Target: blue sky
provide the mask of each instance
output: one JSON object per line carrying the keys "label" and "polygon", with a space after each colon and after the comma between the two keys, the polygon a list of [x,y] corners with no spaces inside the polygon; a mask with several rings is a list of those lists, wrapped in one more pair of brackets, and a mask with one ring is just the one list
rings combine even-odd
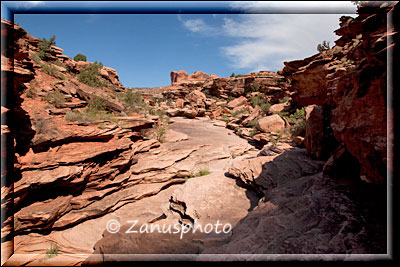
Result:
{"label": "blue sky", "polygon": [[[146,87],[165,86],[170,83],[170,71],[175,70],[185,70],[190,74],[197,70],[210,74],[213,73],[219,76],[228,76],[232,73],[241,74],[262,70],[278,71],[283,65],[283,61],[303,58],[315,54],[317,44],[325,40],[331,41],[331,47],[338,38],[333,32],[338,27],[340,14],[14,14],[15,22],[23,27],[32,35],[38,38],[56,36],[56,45],[64,49],[64,53],[72,58],[78,53],[86,55],[89,61],[100,61],[105,65],[116,69],[124,86],[129,87]],[[240,8],[250,13],[257,12],[266,3],[250,2],[250,4],[241,4]],[[28,3],[19,2],[21,6],[32,8],[49,5],[45,2],[37,1]],[[355,11],[355,7],[349,2],[339,2],[342,7]],[[316,3],[304,2],[303,6],[314,6]],[[227,4],[233,6],[240,4],[236,2]],[[339,4],[331,3],[333,9]]]}

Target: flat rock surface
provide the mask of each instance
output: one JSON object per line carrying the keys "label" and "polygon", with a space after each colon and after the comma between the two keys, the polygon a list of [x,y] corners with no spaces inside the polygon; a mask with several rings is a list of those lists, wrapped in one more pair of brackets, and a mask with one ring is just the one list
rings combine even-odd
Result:
{"label": "flat rock surface", "polygon": [[[131,166],[127,178],[117,176],[110,184],[122,182],[121,178],[127,179],[123,188],[114,193],[108,189],[86,194],[95,199],[98,193],[107,195],[78,210],[73,210],[61,217],[54,225],[65,225],[72,221],[78,221],[81,216],[89,217],[93,214],[104,214],[58,230],[53,230],[46,234],[31,233],[14,237],[16,252],[10,260],[22,264],[66,264],[79,264],[92,253],[96,243],[105,235],[111,243],[119,242],[114,235],[108,233],[106,229],[107,222],[112,219],[117,220],[124,229],[129,225],[128,220],[137,220],[141,223],[160,223],[172,225],[179,222],[185,221],[186,213],[181,214],[171,209],[171,199],[174,198],[187,207],[188,216],[201,215],[201,223],[218,220],[222,223],[231,223],[233,227],[242,217],[246,216],[248,212],[257,201],[257,197],[238,185],[236,180],[225,176],[226,172],[233,161],[239,160],[248,154],[256,155],[258,151],[250,151],[251,147],[246,141],[233,134],[231,130],[213,125],[211,120],[193,120],[177,117],[170,126],[170,130],[165,142],[160,147],[148,150],[137,155],[137,162]],[[59,248],[59,255],[50,259],[45,258],[45,251],[50,248],[51,244],[56,244]],[[178,184],[185,181],[184,177],[192,173],[196,173],[203,168],[207,168],[210,174],[204,176],[191,178],[184,184]],[[108,248],[110,243],[103,240],[101,244]],[[146,240],[142,240],[139,244],[153,240],[153,236]],[[136,236],[118,235],[130,239]],[[153,252],[162,248],[154,246]],[[59,201],[71,201],[64,197]],[[79,205],[79,199],[73,200]],[[238,155],[233,159],[232,154]],[[217,236],[218,240],[224,236]],[[118,250],[109,253],[118,253]],[[132,245],[133,251],[136,246]],[[160,242],[160,246],[165,243]]]}

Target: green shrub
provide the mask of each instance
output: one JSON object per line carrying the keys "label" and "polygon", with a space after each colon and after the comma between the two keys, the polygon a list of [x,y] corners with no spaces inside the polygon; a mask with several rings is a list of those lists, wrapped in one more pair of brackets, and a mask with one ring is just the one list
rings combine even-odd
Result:
{"label": "green shrub", "polygon": [[106,109],[105,103],[105,99],[101,97],[97,96],[92,96],[91,98],[87,100],[88,104],[88,110],[91,111],[105,111]]}
{"label": "green shrub", "polygon": [[29,84],[29,87],[25,92],[26,97],[31,98],[35,98],[37,95],[37,89],[39,85],[37,81],[36,80],[32,80]]}
{"label": "green shrub", "polygon": [[227,123],[231,122],[230,121],[230,119],[227,114],[222,114],[221,119],[223,121]]}
{"label": "green shrub", "polygon": [[86,67],[82,69],[78,75],[78,80],[81,82],[93,87],[107,87],[107,83],[105,81],[101,81],[98,77],[100,76],[100,71],[99,71],[103,66],[101,62],[99,63],[95,62]]}
{"label": "green shrub", "polygon": [[304,108],[300,108],[302,109],[296,109],[296,111],[292,114],[290,114],[288,118],[287,117],[289,123],[293,124],[297,122],[299,120],[305,120],[305,113]]}
{"label": "green shrub", "polygon": [[65,102],[65,97],[63,93],[57,89],[53,92],[49,93],[41,99],[53,105],[57,108],[61,108],[64,106]]}
{"label": "green shrub", "polygon": [[161,143],[164,143],[165,141],[165,134],[167,133],[168,129],[168,125],[164,124],[160,124],[156,129],[156,136],[157,140]]}
{"label": "green shrub", "polygon": [[32,53],[31,56],[32,59],[35,63],[40,64],[41,62],[41,60],[37,53]]}
{"label": "green shrub", "polygon": [[236,76],[235,73],[233,73],[229,76],[231,77],[235,77]]}
{"label": "green shrub", "polygon": [[50,249],[47,249],[46,252],[46,258],[48,258],[49,259],[54,257],[58,255],[59,246],[58,248],[57,244],[51,244]]}
{"label": "green shrub", "polygon": [[251,86],[251,92],[258,92],[260,89],[260,87],[254,80],[253,83]]}
{"label": "green shrub", "polygon": [[82,111],[76,110],[78,111],[68,111],[66,114],[66,120],[68,121],[75,122],[73,121],[82,122],[90,122],[104,120],[108,121],[117,122],[115,115],[106,111],[97,111],[86,109]]}
{"label": "green shrub", "polygon": [[75,61],[85,61],[85,62],[87,61],[87,57],[86,56],[79,53],[72,59]]}
{"label": "green shrub", "polygon": [[116,116],[112,113],[106,111],[105,100],[104,98],[98,96],[94,96],[87,100],[88,104],[87,108],[82,111],[71,111],[66,113],[66,119],[67,121],[90,122],[94,121],[105,120],[115,122],[117,122]]}
{"label": "green shrub", "polygon": [[252,137],[258,133],[258,130],[256,129],[252,129],[252,131],[250,133],[250,137]]}
{"label": "green shrub", "polygon": [[287,96],[283,97],[283,98],[279,100],[279,103],[287,103],[290,99],[290,97],[288,96]]}
{"label": "green shrub", "polygon": [[38,55],[41,60],[49,60],[51,57],[51,53],[52,51],[51,46],[56,44],[55,39],[56,38],[54,34],[48,41],[46,38],[41,39],[41,40],[38,45],[39,51],[37,55]]}
{"label": "green shrub", "polygon": [[256,126],[258,119],[256,118],[252,120],[247,124],[249,127],[255,128],[254,127]]}
{"label": "green shrub", "polygon": [[247,112],[245,109],[240,109],[242,110],[238,110],[232,113],[232,116],[235,117],[240,116],[238,115],[243,114]]}
{"label": "green shrub", "polygon": [[301,136],[305,137],[306,128],[306,124],[305,120],[300,120],[295,123],[295,124],[291,126],[290,131],[292,137]]}
{"label": "green shrub", "polygon": [[306,126],[305,119],[305,113],[304,108],[300,108],[302,109],[296,109],[295,113],[289,114],[288,112],[284,112],[282,111],[278,113],[280,116],[286,118],[290,125],[291,125],[290,132],[292,137],[299,136],[305,136],[305,130]]}
{"label": "green shrub", "polygon": [[141,92],[138,91],[134,92],[133,93],[132,89],[127,89],[124,96],[123,97],[123,101],[129,105],[132,106],[139,106],[144,107],[146,104],[142,98]]}
{"label": "green shrub", "polygon": [[203,168],[200,168],[196,176],[204,176],[210,174],[210,170],[206,167],[201,167]]}
{"label": "green shrub", "polygon": [[272,105],[268,102],[261,104],[261,106],[260,106],[262,111],[264,114],[268,114],[269,110],[271,106]]}
{"label": "green shrub", "polygon": [[271,106],[271,104],[266,99],[265,94],[261,93],[256,96],[252,96],[250,99],[250,104],[254,107],[259,106],[264,114],[268,114],[269,110],[269,109]]}
{"label": "green shrub", "polygon": [[59,60],[55,60],[51,62],[52,64],[65,68],[65,65],[61,62]]}
{"label": "green shrub", "polygon": [[317,49],[320,53],[329,49],[330,49],[330,45],[328,40],[328,42],[324,40],[322,43],[323,44],[319,44],[317,45]]}
{"label": "green shrub", "polygon": [[190,172],[188,176],[184,177],[185,180],[187,180],[191,178],[203,176],[207,175],[211,173],[208,167],[201,167],[197,172],[196,174],[193,169]]}
{"label": "green shrub", "polygon": [[254,107],[260,106],[263,103],[265,103],[265,98],[266,98],[265,94],[261,93],[255,96],[251,96],[250,100],[250,104]]}
{"label": "green shrub", "polygon": [[34,88],[30,87],[25,93],[26,97],[31,98],[35,98],[37,96],[36,91]]}

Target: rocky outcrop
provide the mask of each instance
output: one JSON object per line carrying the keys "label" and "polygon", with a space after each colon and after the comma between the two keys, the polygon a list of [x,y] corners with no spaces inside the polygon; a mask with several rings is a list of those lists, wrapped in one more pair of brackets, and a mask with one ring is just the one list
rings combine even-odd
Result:
{"label": "rocky outcrop", "polygon": [[[62,231],[87,220],[101,216],[126,204],[159,192],[166,186],[184,181],[168,176],[164,180],[138,177],[131,167],[140,161],[141,155],[161,145],[158,141],[145,137],[142,130],[149,129],[160,122],[158,116],[128,116],[118,117],[124,112],[129,112],[129,105],[115,96],[122,89],[116,70],[106,67],[99,69],[101,75],[97,77],[104,85],[102,89],[82,83],[75,76],[84,68],[92,64],[88,62],[76,62],[64,55],[61,48],[51,46],[50,61],[41,60],[37,54],[40,40],[28,35],[24,29],[2,19],[2,37],[7,40],[7,49],[2,50],[2,78],[2,96],[8,96],[2,107],[2,161],[6,162],[7,169],[2,169],[2,212],[5,216],[1,227],[2,248],[13,248],[18,237],[25,237],[31,233],[47,234],[52,231]],[[15,251],[9,250],[2,259],[2,263]]]}
{"label": "rocky outcrop", "polygon": [[240,77],[220,78],[207,79],[204,83],[204,90],[208,92],[210,95],[218,97],[223,97],[227,98],[228,96],[237,97],[246,95],[247,93],[256,91],[265,94],[269,102],[276,102],[284,97],[288,95],[287,89],[287,82],[285,78],[273,72],[260,72],[256,73],[251,73]]}
{"label": "rocky outcrop", "polygon": [[[386,102],[387,74],[387,54],[394,49],[399,34],[386,18],[389,12],[394,15],[398,13],[398,4],[381,5],[379,2],[359,8],[359,17],[353,18],[344,16],[340,20],[340,28],[334,32],[341,37],[333,48],[305,59],[288,62],[280,73],[292,81],[289,90],[294,92],[293,101],[301,106],[313,104],[322,106],[327,112],[328,126],[337,142],[341,144],[357,159],[361,166],[361,178],[367,181],[377,183],[384,182],[388,168],[387,153],[387,137],[387,124],[387,112],[392,113],[392,107]],[[334,145],[331,150],[335,149]]]}
{"label": "rocky outcrop", "polygon": [[180,84],[186,82],[199,81],[203,81],[209,77],[207,74],[199,71],[197,71],[190,75],[188,75],[186,71],[181,70],[179,71],[172,71],[170,75],[171,79],[171,85]]}

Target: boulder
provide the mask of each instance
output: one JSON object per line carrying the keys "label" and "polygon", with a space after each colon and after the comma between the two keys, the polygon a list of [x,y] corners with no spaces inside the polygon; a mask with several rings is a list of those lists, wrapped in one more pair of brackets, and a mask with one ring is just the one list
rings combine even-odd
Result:
{"label": "boulder", "polygon": [[269,107],[269,112],[273,114],[276,113],[281,112],[279,111],[284,111],[288,106],[289,108],[289,104],[287,101],[286,103],[282,103],[271,105],[270,109]]}
{"label": "boulder", "polygon": [[229,102],[226,106],[227,108],[231,108],[232,109],[238,106],[239,106],[243,105],[247,103],[247,98],[243,96],[242,96],[240,97],[239,97]]}
{"label": "boulder", "polygon": [[206,99],[206,95],[200,91],[198,90],[194,90],[187,95],[186,99],[193,104],[200,105],[204,105],[203,101]]}
{"label": "boulder", "polygon": [[271,137],[271,134],[267,133],[261,133],[257,134],[253,136],[253,140],[257,140],[256,141],[261,143],[264,144],[268,144]]}
{"label": "boulder", "polygon": [[285,129],[285,122],[279,115],[275,114],[273,115],[264,117],[258,120],[256,126],[257,129],[265,133],[271,132],[275,132],[282,131]]}
{"label": "boulder", "polygon": [[242,125],[246,126],[250,126],[252,127],[255,125],[250,125],[250,123],[251,123],[258,118],[261,114],[261,109],[258,107],[254,109],[246,119],[242,121]]}
{"label": "boulder", "polygon": [[175,117],[180,115],[180,113],[181,113],[179,109],[168,109],[166,112],[167,115],[171,117]]}
{"label": "boulder", "polygon": [[198,110],[197,110],[193,108],[185,108],[180,111],[183,112],[183,115],[188,118],[192,119],[196,117],[198,114]]}

